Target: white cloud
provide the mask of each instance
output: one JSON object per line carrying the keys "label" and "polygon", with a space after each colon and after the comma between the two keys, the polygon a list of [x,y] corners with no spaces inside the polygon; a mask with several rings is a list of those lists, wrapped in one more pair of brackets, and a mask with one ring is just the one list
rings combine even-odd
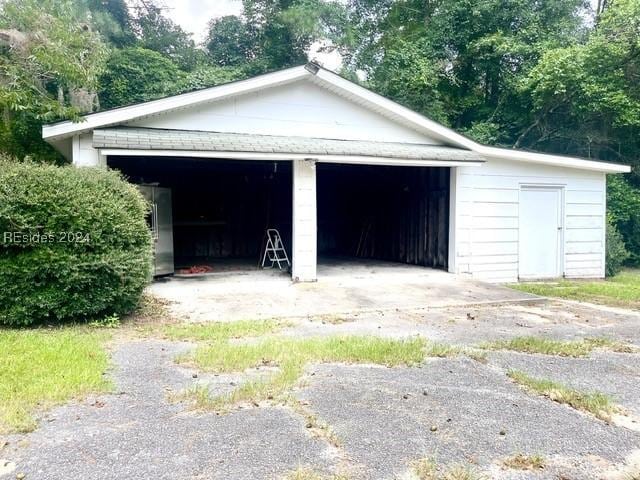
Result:
{"label": "white cloud", "polygon": [[184,29],[186,31],[193,34],[193,39],[198,43],[205,39],[208,22],[213,18],[229,15],[236,15],[241,13],[242,9],[242,4],[241,0],[163,0],[162,5],[166,7],[165,14]]}

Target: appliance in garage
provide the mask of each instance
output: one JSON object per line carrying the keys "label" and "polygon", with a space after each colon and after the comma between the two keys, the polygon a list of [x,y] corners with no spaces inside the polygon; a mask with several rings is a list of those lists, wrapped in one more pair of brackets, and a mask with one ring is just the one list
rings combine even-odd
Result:
{"label": "appliance in garage", "polygon": [[170,188],[160,187],[153,185],[140,185],[139,188],[144,197],[148,200],[151,205],[149,220],[154,246],[154,276],[174,274],[173,224],[172,215],[172,197]]}

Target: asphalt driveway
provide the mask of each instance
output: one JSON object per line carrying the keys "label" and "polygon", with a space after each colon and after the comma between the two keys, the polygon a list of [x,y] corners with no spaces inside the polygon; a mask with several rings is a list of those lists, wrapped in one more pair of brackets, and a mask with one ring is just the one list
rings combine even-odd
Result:
{"label": "asphalt driveway", "polygon": [[[279,479],[303,466],[327,477],[339,473],[350,479],[405,479],[412,478],[410,465],[416,460],[429,457],[443,467],[458,463],[487,478],[577,479],[630,478],[640,451],[640,395],[640,354],[597,351],[582,359],[498,351],[489,353],[483,362],[462,355],[449,358],[430,358],[416,368],[395,368],[367,365],[316,364],[307,366],[304,379],[292,394],[335,432],[338,441],[331,442],[311,432],[304,417],[285,405],[246,406],[226,414],[192,411],[187,404],[169,402],[171,394],[202,383],[214,394],[228,392],[257,373],[209,375],[177,365],[173,357],[192,348],[193,344],[123,336],[112,347],[116,392],[54,409],[41,416],[39,429],[29,434],[8,436],[0,442],[5,475],[0,478],[55,479]],[[295,318],[283,334],[297,337],[349,333],[404,337],[416,334],[456,345],[474,345],[482,341],[524,335],[542,335],[560,339],[604,336],[640,346],[640,314],[558,302],[531,304],[474,305],[357,313],[350,315]],[[627,424],[610,423],[523,390],[505,375],[511,368],[558,381],[577,389],[603,391],[628,413]],[[546,464],[543,469],[517,470],[503,466],[503,459],[517,453],[541,456]]]}

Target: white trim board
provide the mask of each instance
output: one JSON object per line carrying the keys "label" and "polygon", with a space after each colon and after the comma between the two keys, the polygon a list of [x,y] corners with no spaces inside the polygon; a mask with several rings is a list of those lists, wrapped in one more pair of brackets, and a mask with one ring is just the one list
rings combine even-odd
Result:
{"label": "white trim board", "polygon": [[468,166],[477,167],[483,165],[483,162],[435,160],[418,160],[378,157],[356,156],[322,155],[294,154],[270,153],[242,152],[202,151],[184,150],[149,150],[127,149],[99,149],[100,154],[106,156],[125,156],[210,158],[213,161],[221,159],[246,160],[288,161],[303,160],[316,161],[322,163],[353,164],[391,166],[443,167],[462,166]]}

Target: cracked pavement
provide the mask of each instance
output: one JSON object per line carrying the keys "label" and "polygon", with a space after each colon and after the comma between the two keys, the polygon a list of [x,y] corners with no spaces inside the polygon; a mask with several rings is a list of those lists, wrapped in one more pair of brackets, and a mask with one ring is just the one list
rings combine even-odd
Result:
{"label": "cracked pavement", "polygon": [[[606,423],[589,415],[524,391],[508,379],[505,372],[513,368],[585,391],[598,390],[611,395],[614,401],[632,414],[640,416],[640,354],[596,351],[584,359],[489,351],[486,364],[463,357],[429,359],[415,368],[390,368],[367,365],[320,364],[307,366],[304,380],[292,393],[334,431],[341,442],[338,448],[310,432],[303,417],[281,404],[237,409],[226,415],[190,410],[186,404],[169,402],[170,394],[201,383],[213,393],[225,393],[257,372],[231,375],[202,374],[175,364],[172,358],[195,345],[161,340],[121,338],[111,346],[115,392],[74,402],[42,413],[37,431],[2,437],[8,444],[0,450],[0,457],[14,466],[0,478],[14,478],[20,472],[30,479],[277,479],[303,465],[324,474],[343,473],[354,479],[406,479],[411,461],[426,457],[433,458],[440,464],[464,463],[493,479],[600,479],[623,467],[640,449],[640,432],[632,428]],[[536,304],[489,305],[357,314],[343,318],[299,318],[282,334],[296,336],[348,334],[372,334],[399,337],[420,334],[430,339],[462,345],[521,335],[542,335],[569,340],[586,336],[604,336],[640,346],[640,314],[557,302]],[[542,455],[548,466],[536,472],[505,469],[500,460],[515,453]]]}

